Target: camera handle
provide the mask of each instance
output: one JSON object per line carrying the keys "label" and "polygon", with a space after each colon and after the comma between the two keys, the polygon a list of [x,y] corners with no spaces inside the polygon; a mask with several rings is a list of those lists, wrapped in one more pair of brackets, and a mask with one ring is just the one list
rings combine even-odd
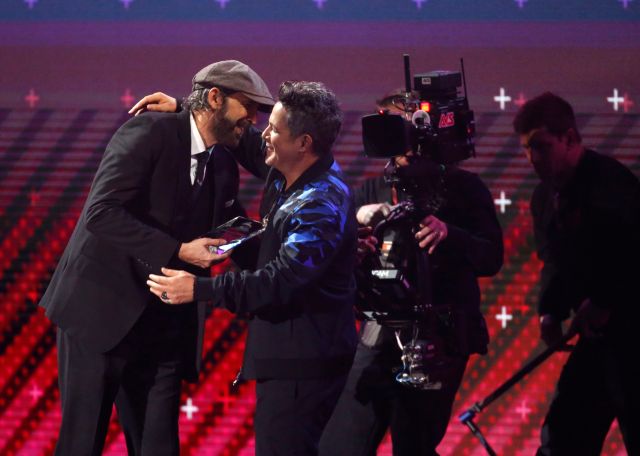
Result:
{"label": "camera handle", "polygon": [[496,456],[496,454],[473,420],[477,414],[488,406],[521,380],[524,377],[549,358],[553,354],[557,351],[566,351],[570,347],[566,343],[576,335],[573,333],[568,333],[555,344],[547,348],[533,359],[527,363],[511,377],[481,401],[477,402],[471,407],[459,416],[460,422],[468,427],[473,434],[478,438],[485,449],[490,456]]}

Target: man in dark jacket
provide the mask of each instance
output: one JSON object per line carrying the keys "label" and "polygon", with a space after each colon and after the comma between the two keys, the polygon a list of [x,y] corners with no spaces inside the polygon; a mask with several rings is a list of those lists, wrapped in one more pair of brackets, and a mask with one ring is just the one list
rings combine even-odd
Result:
{"label": "man in dark jacket", "polygon": [[562,322],[575,312],[568,333],[580,333],[580,338],[565,365],[542,429],[539,455],[599,455],[613,420],[617,418],[629,454],[640,454],[640,430],[638,388],[640,376],[637,359],[637,331],[640,309],[636,284],[640,275],[640,183],[630,170],[614,159],[585,148],[582,144],[573,110],[565,100],[548,92],[524,103],[514,121],[514,128],[529,160],[541,181],[534,191],[531,204],[538,254],[544,265],[541,273],[539,303],[541,337],[550,346],[562,339]]}
{"label": "man in dark jacket", "polygon": [[261,150],[260,137],[249,135],[236,153],[240,162],[256,174],[266,178],[266,187],[260,210],[266,228],[262,236],[255,270],[228,272],[209,279],[198,278],[184,271],[163,268],[164,276],[150,275],[150,290],[159,297],[164,295],[174,304],[197,299],[207,299],[236,313],[249,313],[250,319],[242,373],[243,378],[256,379],[257,404],[255,417],[256,455],[316,455],[321,434],[343,387],[355,348],[356,339],[352,306],[355,290],[353,276],[356,248],[356,226],[351,193],[331,155],[331,149],[341,126],[342,115],[334,95],[318,82],[285,82],[280,86],[279,97],[262,137],[266,144],[265,155],[255,153]]}
{"label": "man in dark jacket", "polygon": [[270,112],[273,101],[263,80],[246,65],[236,61],[224,61],[209,65],[195,75],[188,109],[178,114],[146,114],[129,120],[114,135],[106,149],[78,223],[41,302],[49,317],[58,327],[59,379],[62,404],[62,422],[56,455],[98,455],[102,453],[114,399],[124,430],[129,454],[174,455],[179,454],[178,423],[181,378],[197,378],[204,311],[193,302],[179,308],[167,305],[149,294],[145,282],[147,275],[167,265],[185,268],[202,275],[218,256],[209,252],[208,246],[217,243],[210,239],[193,239],[242,211],[236,200],[238,188],[238,168],[225,146],[236,146],[245,129],[254,120],[258,107]]}
{"label": "man in dark jacket", "polygon": [[[425,184],[419,196],[426,200],[436,198],[441,201],[439,208],[415,225],[416,249],[424,249],[429,256],[431,277],[417,277],[416,281],[431,283],[432,305],[436,307],[449,309],[452,318],[445,371],[440,373],[441,388],[428,390],[415,389],[398,383],[395,378],[397,369],[401,366],[401,354],[393,329],[371,320],[363,322],[356,354],[344,391],[321,440],[321,456],[346,455],[373,456],[386,432],[390,427],[394,455],[433,455],[447,428],[454,399],[471,353],[487,353],[488,334],[480,308],[480,294],[477,277],[495,275],[503,263],[502,234],[490,192],[476,175],[453,166],[442,172],[440,167],[428,167],[423,170],[434,168],[434,173],[421,173],[418,179]],[[396,185],[389,184],[382,176],[366,180],[356,195],[357,219],[362,226],[372,226],[386,216],[392,208],[408,198]],[[405,170],[419,166],[410,153],[406,156],[395,157],[392,164],[396,169]],[[394,94],[378,102],[379,108],[403,114],[394,103]]]}

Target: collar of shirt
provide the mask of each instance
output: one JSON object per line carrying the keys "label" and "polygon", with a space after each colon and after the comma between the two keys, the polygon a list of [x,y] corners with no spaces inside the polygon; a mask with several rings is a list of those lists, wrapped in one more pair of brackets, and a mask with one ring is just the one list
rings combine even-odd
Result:
{"label": "collar of shirt", "polygon": [[[197,154],[206,150],[207,148],[199,132],[194,119],[193,114],[191,114],[190,117],[191,146],[191,150],[190,155],[191,155],[190,166],[190,174],[191,184],[194,184],[197,165],[197,161],[193,156]],[[205,171],[206,173],[206,166]]]}

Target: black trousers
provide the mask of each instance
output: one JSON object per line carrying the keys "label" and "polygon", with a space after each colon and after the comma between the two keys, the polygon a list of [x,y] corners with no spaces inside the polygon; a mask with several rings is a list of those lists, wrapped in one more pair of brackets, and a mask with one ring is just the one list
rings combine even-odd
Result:
{"label": "black trousers", "polygon": [[124,431],[129,455],[179,455],[178,424],[182,368],[180,344],[182,327],[180,315],[161,304],[153,304],[148,307],[128,335],[112,350],[106,353],[95,353],[88,350],[78,341],[59,329],[57,333],[59,378],[62,407],[62,423],[55,452],[56,456],[98,455],[102,453],[114,402]]}
{"label": "black trousers", "polygon": [[598,340],[581,338],[568,359],[563,369],[541,431],[541,446],[538,450],[537,456],[575,455],[586,456],[599,455],[613,420],[617,418],[627,451],[629,455],[640,455],[640,397],[638,391],[640,383],[640,370],[638,366],[638,352],[625,343],[614,343],[605,339]]}
{"label": "black trousers", "polygon": [[321,439],[320,456],[376,456],[377,447],[390,427],[395,456],[410,456],[437,455],[436,448],[445,434],[450,416],[453,402],[467,363],[468,357],[453,358],[441,390],[420,391],[396,383],[393,368],[400,365],[400,353],[392,341],[386,341],[381,348],[368,348],[360,343],[344,390]]}
{"label": "black trousers", "polygon": [[346,374],[341,376],[322,379],[298,380],[284,380],[280,379],[258,380],[256,384],[255,440],[256,444],[256,456],[314,456],[318,454],[318,442],[346,381]]}

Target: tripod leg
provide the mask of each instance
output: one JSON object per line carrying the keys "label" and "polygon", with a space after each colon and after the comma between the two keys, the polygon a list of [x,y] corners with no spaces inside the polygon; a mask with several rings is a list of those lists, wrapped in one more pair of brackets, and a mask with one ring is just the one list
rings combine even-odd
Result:
{"label": "tripod leg", "polygon": [[565,348],[568,341],[576,335],[574,334],[566,334],[559,342],[545,350],[526,364],[511,377],[481,401],[476,403],[459,417],[460,421],[468,427],[471,431],[480,441],[490,456],[495,454],[495,453],[473,421],[474,416],[485,408],[501,396],[524,377],[547,359],[554,353]]}
{"label": "tripod leg", "polygon": [[487,452],[488,455],[493,456],[497,456],[496,452],[492,448],[480,430],[473,421],[474,420],[469,419],[463,422],[479,440]]}

